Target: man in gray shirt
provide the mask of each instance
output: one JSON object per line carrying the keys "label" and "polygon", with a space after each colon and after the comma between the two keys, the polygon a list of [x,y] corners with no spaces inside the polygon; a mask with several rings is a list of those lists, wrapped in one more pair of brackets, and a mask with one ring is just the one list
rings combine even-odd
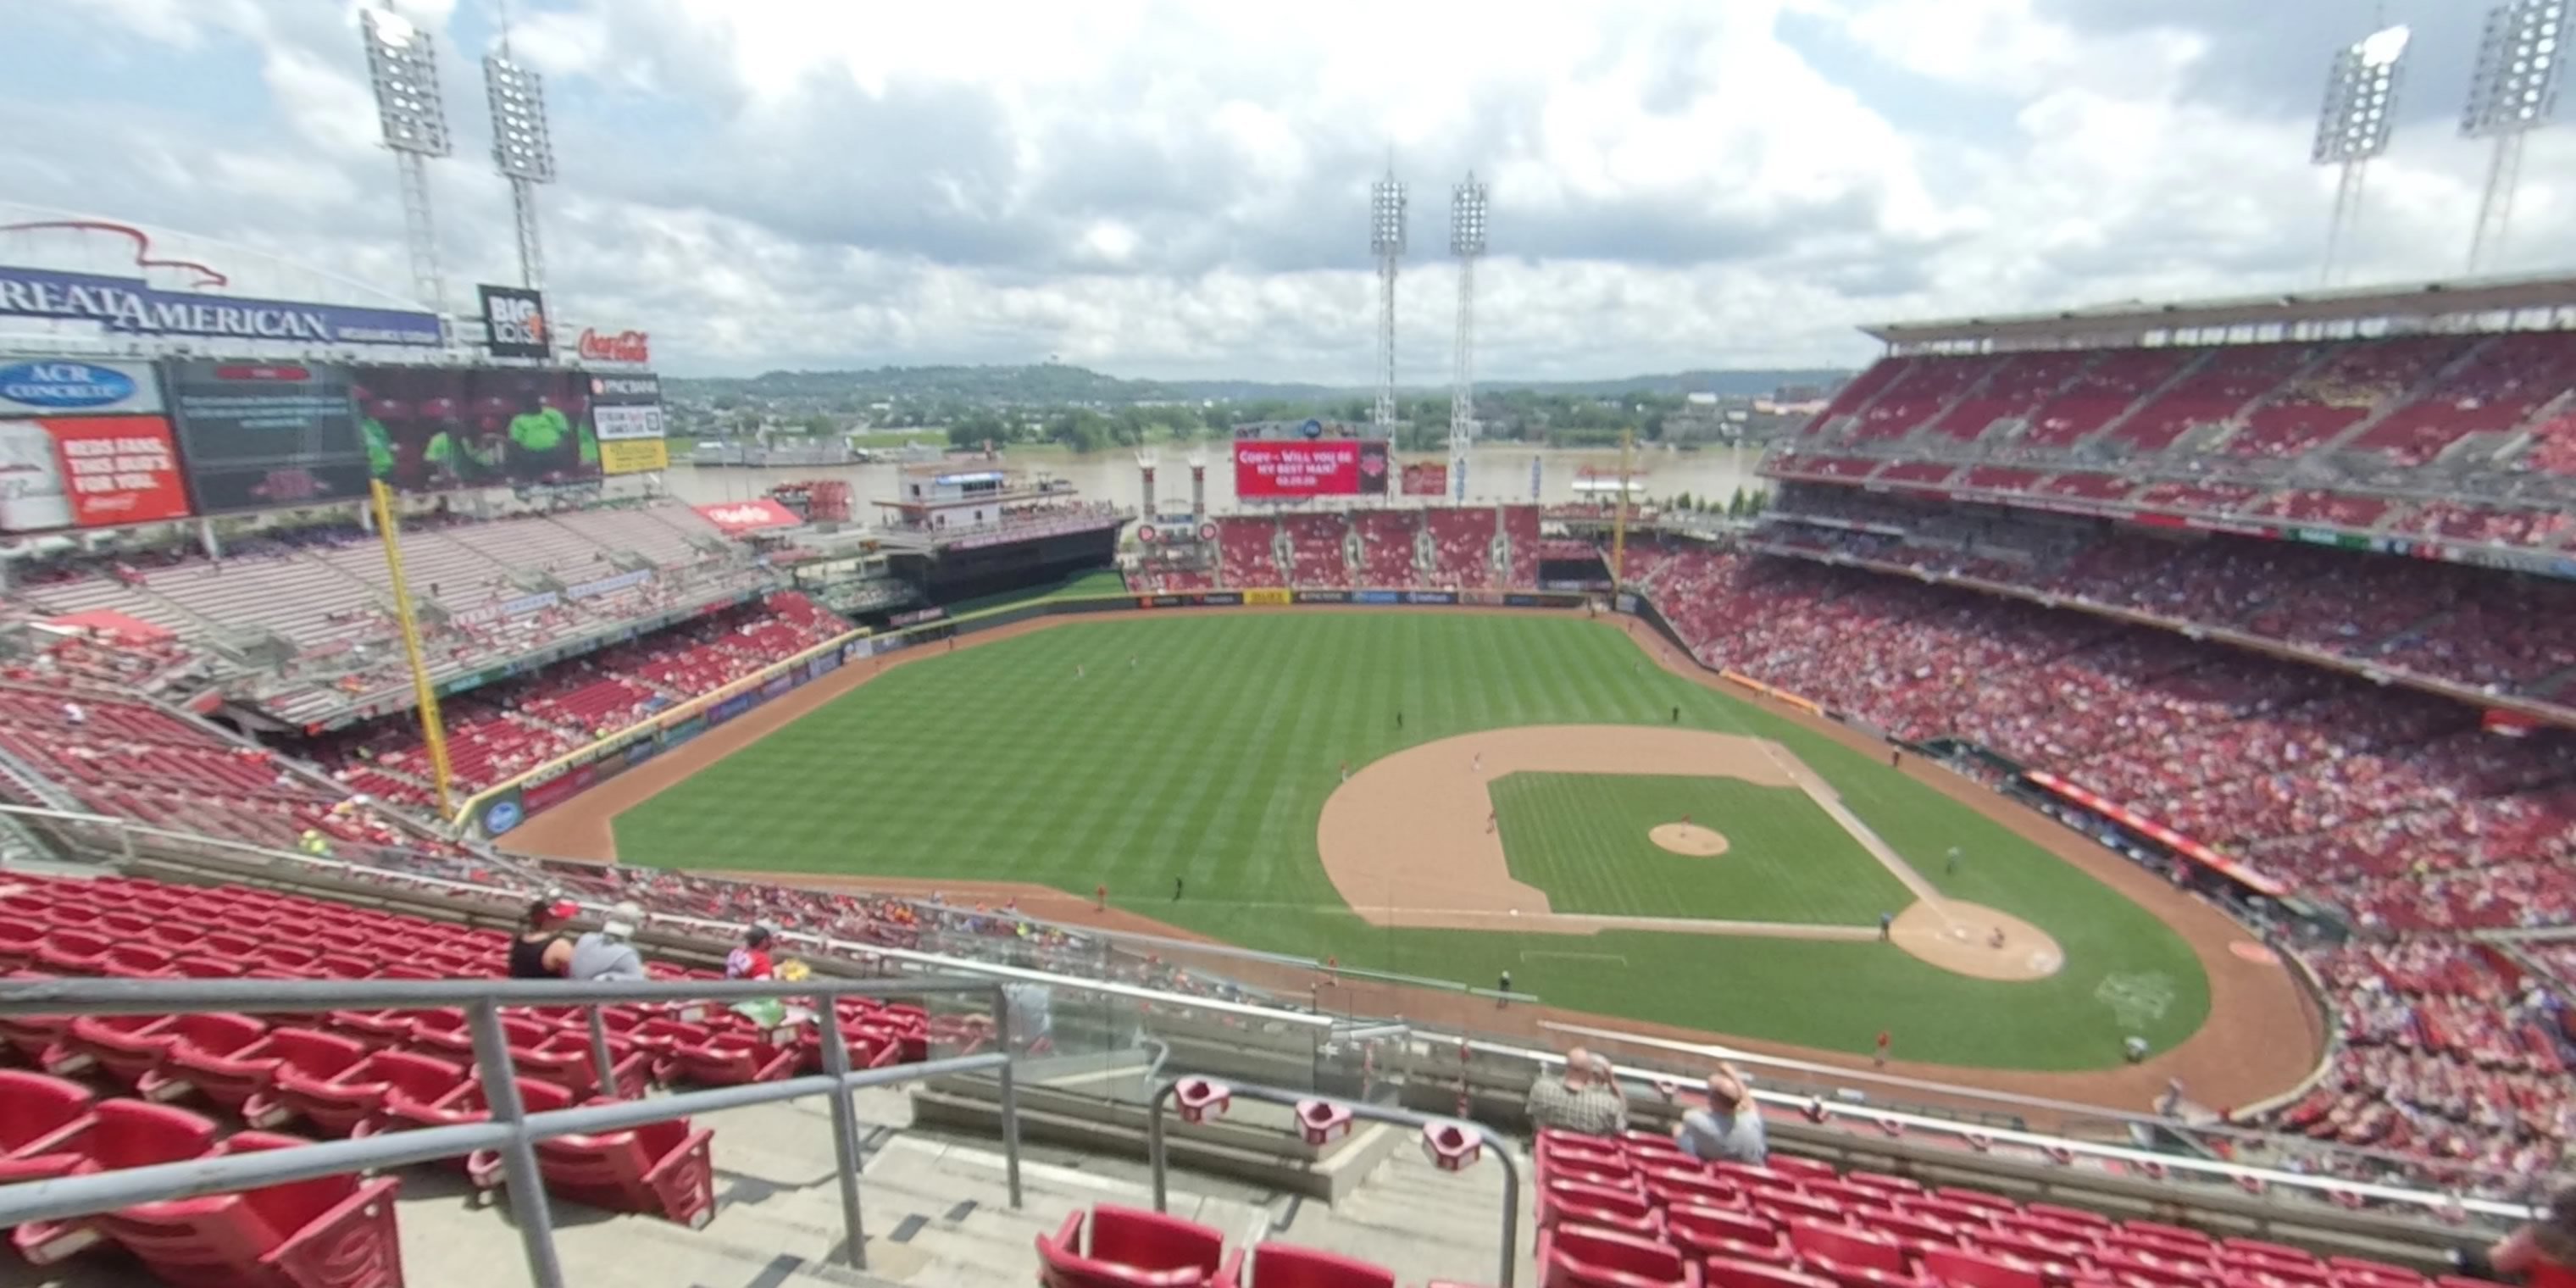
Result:
{"label": "man in gray shirt", "polygon": [[575,942],[565,973],[568,979],[587,981],[643,981],[649,977],[639,954],[629,941],[640,925],[643,915],[640,906],[630,901],[618,903],[613,907],[600,930],[583,934]]}
{"label": "man in gray shirt", "polygon": [[1723,1065],[1706,1080],[1709,1108],[1687,1110],[1674,1136],[1685,1152],[1703,1162],[1726,1161],[1761,1166],[1767,1158],[1767,1140],[1758,1104],[1752,1097],[1741,1074],[1730,1065]]}

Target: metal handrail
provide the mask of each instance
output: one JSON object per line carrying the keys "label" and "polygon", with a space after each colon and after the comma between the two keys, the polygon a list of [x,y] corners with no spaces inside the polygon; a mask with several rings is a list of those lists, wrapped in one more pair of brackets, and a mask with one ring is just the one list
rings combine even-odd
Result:
{"label": "metal handrail", "polygon": [[[1152,988],[796,932],[782,932],[779,939],[838,957],[887,960],[913,969],[1033,983],[1143,1003],[1176,1005],[1317,1031],[1336,1023],[1328,1016],[1249,1002],[1166,992]],[[0,813],[114,827],[130,859],[134,837],[167,837],[197,848],[243,852],[274,866],[342,870],[373,883],[387,877],[483,902],[519,895],[468,881],[271,850],[248,844],[165,831],[112,817],[0,804]],[[1998,1105],[2073,1112],[2172,1131],[2175,1122],[2102,1107],[1820,1065],[1813,1071],[1843,1080],[1870,1080]],[[2440,1162],[2245,1128],[2211,1126],[2188,1127],[2189,1131],[2258,1143],[2284,1143],[2296,1148],[2414,1168],[2443,1168]],[[2309,1190],[2344,1190],[2432,1209],[2452,1200],[2440,1191],[2333,1182],[2296,1173],[2230,1166],[2228,1176],[2243,1172]],[[1803,1062],[1679,1043],[1607,1030],[1588,1030],[1591,1042],[1619,1041],[1703,1059],[1724,1057],[1748,1064],[1794,1069]],[[1462,1042],[1498,1057],[1548,1064],[1561,1057],[1465,1031],[1451,1033],[1416,1023],[1414,1033],[1427,1039]],[[740,929],[737,922],[655,913],[650,923],[728,939]],[[1879,1107],[1837,1106],[1837,1114],[1937,1126],[1937,1119]],[[2467,1199],[2471,1212],[2517,1219],[2528,1209]],[[2110,1147],[2089,1141],[2049,1138],[2081,1156],[2107,1155]],[[1644,1083],[1673,1075],[1666,1070],[1623,1070],[1623,1075]],[[1802,1099],[1765,1092],[1783,1106],[1804,1104]],[[2179,1160],[2156,1155],[2156,1161],[2173,1168]]]}
{"label": "metal handrail", "polygon": [[[1468,1119],[1431,1116],[1402,1109],[1261,1085],[1219,1080],[1218,1084],[1231,1096],[1294,1108],[1304,1102],[1315,1102],[1343,1108],[1355,1118],[1423,1129],[1438,1126],[1451,1126],[1478,1136],[1504,1169],[1498,1288],[1514,1288],[1521,1175],[1509,1141],[1494,1129]],[[1162,1083],[1149,1099],[1148,1141],[1155,1212],[1166,1212],[1168,1163],[1164,1119],[1166,1105],[1183,1081],[1176,1079]]]}
{"label": "metal handrail", "polygon": [[[130,1206],[496,1151],[501,1155],[512,1212],[536,1288],[563,1288],[565,1280],[534,1145],[555,1137],[626,1129],[716,1111],[820,1095],[829,1096],[849,1264],[866,1268],[857,1172],[863,1160],[851,1093],[862,1088],[989,1070],[997,1074],[1009,1204],[1022,1206],[1019,1131],[1007,999],[998,981],[940,978],[895,982],[816,979],[802,981],[649,982],[432,980],[329,981],[32,979],[0,981],[0,1016],[56,1014],[89,1015],[460,1008],[466,1012],[490,1120],[482,1123],[425,1128],[269,1151],[204,1158],[0,1186],[0,1226],[89,1215]],[[526,1109],[501,1021],[503,1006],[583,1005],[589,1008],[597,1042],[599,1005],[768,999],[815,999],[825,1070],[819,1075],[533,1113]],[[851,1071],[834,1001],[844,997],[916,996],[971,993],[991,1000],[997,1049],[992,1053]]]}
{"label": "metal handrail", "polygon": [[[2530,1219],[2537,1211],[2527,1206],[2213,1160],[2189,1159],[2111,1144],[2001,1127],[1978,1128],[1978,1132],[1998,1142],[2071,1149],[2080,1155],[2133,1164],[2154,1162],[2171,1170],[2229,1182],[2251,1177],[2272,1185],[2324,1194],[2339,1190],[2386,1202],[2431,1209],[2455,1202],[2471,1213],[2511,1220]],[[1947,1084],[1616,1032],[1541,1021],[1543,1027],[1578,1035],[1595,1042],[1621,1042],[1734,1063],[1951,1093]],[[2216,1125],[2190,1124],[2167,1118],[2043,1098],[1990,1093],[1990,1097],[2116,1122],[2124,1127],[2216,1136],[2251,1145],[2272,1145],[2283,1140],[2280,1134]],[[1919,1129],[1957,1130],[1961,1124],[1900,1109],[1834,1104],[1831,1112]],[[1528,1060],[1542,1068],[1563,1063],[1563,1056],[1472,1039],[1469,1048],[1502,1057]],[[2444,1163],[2337,1143],[2328,1149],[2400,1166],[2437,1167]],[[1777,1109],[1802,1112],[1814,1097],[1751,1089],[1753,1097]],[[1613,1066],[1620,1079],[1652,1085],[1675,1077],[1667,1070]]]}

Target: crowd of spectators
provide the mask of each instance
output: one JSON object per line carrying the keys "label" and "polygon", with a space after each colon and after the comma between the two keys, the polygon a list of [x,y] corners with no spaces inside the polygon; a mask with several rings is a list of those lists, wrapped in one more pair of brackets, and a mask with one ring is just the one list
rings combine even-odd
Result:
{"label": "crowd of spectators", "polygon": [[[2506,1173],[2556,1162],[2576,1125],[2565,1073],[2576,1057],[2562,1004],[2485,949],[2425,932],[2576,923],[2576,738],[2556,729],[2499,737],[2466,704],[2097,616],[1859,568],[1692,545],[1632,548],[1630,573],[1703,664],[1735,670],[1908,741],[1955,737],[2061,776],[2351,912],[2368,942],[2316,958],[2340,1003],[2348,1042],[2326,1083],[2286,1114],[2285,1124],[2319,1138]],[[2166,578],[2172,596],[2196,604],[2233,604],[2235,594]],[[1873,539],[1866,533],[1813,529],[1816,540]]]}
{"label": "crowd of spectators", "polygon": [[[668,707],[717,689],[844,633],[847,626],[797,591],[782,592],[444,703],[451,778],[463,791],[479,791],[620,730]],[[404,805],[425,806],[434,799],[426,750],[413,717],[404,713],[304,741],[297,750],[341,779]]]}
{"label": "crowd of spectators", "polygon": [[1130,590],[1147,593],[1227,587],[1410,588],[1535,588],[1542,547],[1539,507],[1525,505],[1372,509],[1225,515],[1212,520],[1218,531],[1214,577],[1204,557],[1152,551],[1132,562],[1125,574]]}
{"label": "crowd of spectators", "polygon": [[2221,627],[2358,663],[2495,692],[2557,699],[2576,682],[2576,583],[2450,563],[2376,556],[2286,542],[2227,536],[2179,539],[2095,531],[2054,520],[1974,513],[1830,487],[1787,488],[1765,541],[1981,579],[2210,627]]}
{"label": "crowd of spectators", "polygon": [[[2558,1165],[2576,1128],[2576,1101],[2567,1078],[2571,1050],[2566,1001],[2488,948],[2455,941],[2418,938],[2397,942],[2360,943],[2309,953],[2310,962],[2335,997],[2344,1045],[2325,1081],[2277,1116],[2277,1126],[2322,1140],[2436,1160],[2491,1177],[2540,1177]],[[2465,1183],[2465,1174],[2435,1172],[2436,1177]]]}

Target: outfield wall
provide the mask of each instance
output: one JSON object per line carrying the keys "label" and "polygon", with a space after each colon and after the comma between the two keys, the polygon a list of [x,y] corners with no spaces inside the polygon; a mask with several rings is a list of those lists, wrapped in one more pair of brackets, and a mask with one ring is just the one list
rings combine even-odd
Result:
{"label": "outfield wall", "polygon": [[948,638],[966,636],[1036,618],[1122,611],[1264,606],[1525,608],[1557,611],[1583,606],[1586,597],[1573,593],[1488,590],[1250,589],[1071,597],[1010,605],[879,634],[862,629],[849,632],[697,698],[693,698],[478,793],[462,804],[453,823],[458,835],[490,841],[510,832],[531,816],[853,662]]}

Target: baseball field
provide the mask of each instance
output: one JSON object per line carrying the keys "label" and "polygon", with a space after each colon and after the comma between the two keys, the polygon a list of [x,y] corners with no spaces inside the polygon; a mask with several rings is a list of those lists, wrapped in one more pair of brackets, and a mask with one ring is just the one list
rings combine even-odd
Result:
{"label": "baseball field", "polygon": [[[1634,624],[1565,614],[1295,610],[1126,615],[1027,624],[855,668],[535,819],[510,840],[524,850],[702,870],[947,883],[975,898],[1016,882],[1043,915],[1079,916],[1105,886],[1113,919],[1249,947],[1482,985],[1509,976],[1558,1015],[1734,1037],[1833,1058],[1867,1055],[1884,1031],[1902,1068],[1992,1071],[2018,1087],[2071,1093],[2086,1075],[2147,1087],[2172,1070],[2232,1084],[2207,1103],[2236,1103],[2293,1081],[2312,1054],[2286,972],[2208,908],[2068,831],[1941,771],[1891,766],[1885,751],[1849,731],[1719,686]],[[2136,1034],[2159,1054],[2145,1066],[2124,1065],[2122,1041]]]}

